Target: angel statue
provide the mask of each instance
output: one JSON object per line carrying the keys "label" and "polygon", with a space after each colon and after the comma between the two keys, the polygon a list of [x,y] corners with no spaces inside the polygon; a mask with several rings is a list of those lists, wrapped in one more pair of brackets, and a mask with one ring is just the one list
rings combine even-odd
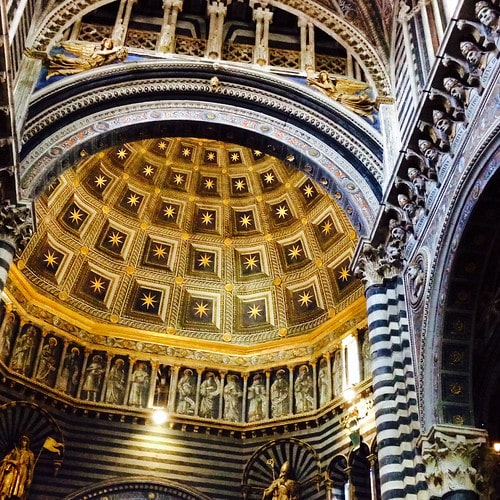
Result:
{"label": "angel statue", "polygon": [[46,80],[54,76],[75,74],[101,66],[126,59],[128,52],[126,48],[122,46],[115,46],[113,40],[109,38],[104,38],[100,45],[79,41],[69,41],[61,42],[60,46],[69,54],[59,53],[47,57],[48,69]]}
{"label": "angel statue", "polygon": [[313,70],[309,68],[307,72],[307,83],[317,88],[329,97],[340,103],[348,109],[359,115],[367,118],[370,122],[374,121],[373,113],[376,107],[376,101],[365,92],[369,87],[367,83],[345,78],[331,77],[327,71],[320,71],[317,77]]}

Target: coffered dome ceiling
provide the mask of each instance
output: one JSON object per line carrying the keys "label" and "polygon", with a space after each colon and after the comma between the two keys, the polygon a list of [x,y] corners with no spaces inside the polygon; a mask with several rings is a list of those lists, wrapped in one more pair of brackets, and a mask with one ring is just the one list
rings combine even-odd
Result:
{"label": "coffered dome ceiling", "polygon": [[144,337],[167,343],[171,339],[187,338],[244,347],[323,330],[335,323],[338,312],[346,309],[363,295],[361,284],[350,275],[349,266],[356,242],[356,236],[347,218],[321,186],[286,162],[258,151],[228,143],[188,138],[159,138],[124,144],[84,159],[50,185],[36,203],[37,231],[18,264],[20,285],[41,308],[50,303],[51,310],[62,311],[71,318],[72,323],[113,336]]}

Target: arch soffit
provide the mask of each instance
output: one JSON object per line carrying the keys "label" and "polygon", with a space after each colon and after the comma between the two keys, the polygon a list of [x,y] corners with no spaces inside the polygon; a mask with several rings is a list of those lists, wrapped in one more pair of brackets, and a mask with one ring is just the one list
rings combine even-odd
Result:
{"label": "arch soffit", "polygon": [[[208,123],[227,127],[274,142],[278,142],[301,157],[304,163],[315,166],[315,173],[310,177],[320,180],[323,176],[330,182],[327,188],[350,219],[356,232],[361,235],[368,234],[374,222],[379,201],[381,162],[358,138],[319,113],[311,115],[311,108],[290,99],[286,102],[281,95],[278,100],[269,93],[263,97],[270,112],[241,107],[241,97],[238,92],[229,103],[218,102],[216,106],[210,100],[208,83],[190,80],[174,83],[180,87],[191,85],[206,92],[208,100],[172,99],[146,100],[143,95],[134,104],[124,104],[114,99],[109,107],[91,111],[85,116],[81,114],[91,108],[88,100],[97,94],[95,87],[82,95],[68,99],[42,112],[27,124],[26,135],[30,137],[38,136],[43,137],[37,145],[27,151],[21,165],[19,181],[21,199],[28,200],[34,198],[52,180],[80,160],[83,154],[91,154],[124,142],[123,133],[139,126],[149,125],[155,128],[157,135],[161,124],[185,122],[201,124],[206,128]],[[119,86],[107,87],[102,91],[112,101],[121,91],[128,100],[134,87],[130,82],[122,82]],[[309,116],[313,126],[308,130],[299,123],[292,123],[290,119],[292,115]],[[145,131],[135,128],[135,136],[129,140],[139,139]],[[154,86],[150,79],[144,84],[150,89]],[[77,117],[67,119],[72,111],[78,113]],[[284,106],[278,116],[275,106]],[[241,86],[241,92],[255,92]],[[355,133],[370,133],[358,129]],[[76,79],[74,82],[78,88],[80,80]],[[353,161],[346,160],[347,152]],[[103,93],[99,93],[101,105]]]}
{"label": "arch soffit", "polygon": [[[385,66],[378,52],[367,39],[363,33],[333,12],[311,0],[284,0],[280,1],[270,0],[270,4],[298,16],[310,19],[313,23],[345,46],[350,48],[352,54],[366,71],[369,78],[375,86],[379,94],[383,96],[391,96],[391,85]],[[84,15],[115,0],[65,0],[47,13],[38,26],[32,44],[32,48],[39,51],[48,51],[61,37],[63,31]]]}
{"label": "arch soffit", "polygon": [[[453,277],[453,269],[455,258],[460,247],[460,242],[469,222],[473,211],[488,183],[500,170],[500,135],[497,135],[496,140],[491,142],[488,149],[484,146],[479,148],[476,156],[470,163],[468,171],[473,173],[458,187],[454,194],[452,207],[448,212],[456,215],[452,218],[447,219],[447,224],[443,225],[437,247],[439,252],[436,256],[434,264],[430,272],[431,280],[433,276],[440,280],[429,284],[428,293],[429,299],[425,305],[425,313],[423,331],[432,332],[432,336],[427,333],[423,340],[422,354],[420,360],[420,380],[419,387],[420,405],[422,410],[424,431],[436,423],[446,423],[442,411],[438,414],[438,409],[442,407],[443,397],[441,386],[443,373],[446,369],[442,355],[438,354],[440,362],[436,364],[435,353],[441,353],[444,336],[444,330],[447,314],[446,308],[450,284]],[[473,339],[470,335],[471,349]],[[467,367],[469,373],[473,367]],[[437,290],[431,294],[430,290]]]}

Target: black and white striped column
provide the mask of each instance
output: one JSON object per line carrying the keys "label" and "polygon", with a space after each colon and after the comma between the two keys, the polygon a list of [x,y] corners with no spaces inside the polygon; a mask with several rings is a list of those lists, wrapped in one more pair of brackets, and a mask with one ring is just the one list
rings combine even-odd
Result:
{"label": "black and white striped column", "polygon": [[379,454],[379,465],[382,499],[416,499],[418,492],[428,488],[422,475],[423,467],[419,454],[417,442],[419,431],[418,411],[408,325],[404,297],[404,289],[400,278],[394,278],[381,285],[371,285],[366,291],[373,382],[374,404]]}

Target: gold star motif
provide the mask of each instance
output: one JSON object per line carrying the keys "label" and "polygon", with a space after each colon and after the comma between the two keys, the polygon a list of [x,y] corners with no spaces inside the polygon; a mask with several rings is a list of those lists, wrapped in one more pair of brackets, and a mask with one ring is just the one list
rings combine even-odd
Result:
{"label": "gold star motif", "polygon": [[327,220],[321,227],[322,233],[324,233],[326,235],[330,234],[332,231],[333,225],[331,221],[329,220]]}
{"label": "gold star motif", "polygon": [[156,245],[154,249],[154,257],[155,257],[159,260],[163,258],[166,258],[166,247],[160,244],[158,245]]}
{"label": "gold star motif", "polygon": [[205,179],[204,187],[208,190],[212,190],[215,186],[215,181],[212,179],[207,179],[209,178]]}
{"label": "gold star motif", "polygon": [[102,174],[97,176],[96,177],[94,182],[98,188],[103,188],[107,182],[107,180]]}
{"label": "gold star motif", "polygon": [[108,241],[113,246],[117,246],[121,244],[122,242],[122,235],[121,235],[117,232],[113,232],[109,238]]}
{"label": "gold star motif", "polygon": [[244,179],[237,179],[234,184],[234,188],[238,191],[243,191],[241,190],[245,189],[245,183]]}
{"label": "gold star motif", "polygon": [[212,263],[212,257],[208,254],[203,254],[198,258],[199,266],[204,268],[209,267]]}
{"label": "gold star motif", "polygon": [[261,317],[261,313],[262,311],[261,306],[257,304],[252,304],[254,305],[250,306],[247,312],[249,318],[253,319],[257,319],[257,317]]}
{"label": "gold star motif", "polygon": [[150,165],[146,165],[143,170],[143,173],[144,175],[149,177],[150,176],[154,173],[154,168]]}
{"label": "gold star motif", "polygon": [[255,157],[259,157],[262,156],[263,153],[259,150],[253,150],[253,153]]}
{"label": "gold star motif", "polygon": [[215,153],[216,152],[211,151],[209,152],[207,152],[207,157],[206,155],[207,160],[212,161],[214,161],[216,156]]}
{"label": "gold star motif", "polygon": [[158,148],[163,151],[164,150],[166,149],[167,145],[165,141],[162,141],[158,143]]}
{"label": "gold star motif", "polygon": [[235,152],[230,155],[230,158],[232,162],[236,162],[239,161],[240,157],[239,153]]}
{"label": "gold star motif", "polygon": [[175,215],[175,207],[171,206],[173,205],[169,205],[165,207],[163,212],[166,218],[173,218]]}
{"label": "gold star motif", "polygon": [[174,182],[176,185],[180,185],[184,183],[184,176],[181,174],[176,174],[174,178]]}
{"label": "gold star motif", "polygon": [[91,282],[91,287],[95,294],[99,294],[103,292],[104,290],[104,283],[100,276],[96,276]]}
{"label": "gold star motif", "polygon": [[145,306],[148,311],[150,307],[155,307],[155,303],[157,302],[156,297],[154,294],[150,293],[146,294],[145,292],[141,298],[142,302],[142,306]]}
{"label": "gold star motif", "polygon": [[188,157],[191,155],[192,151],[190,148],[186,147],[182,150],[182,155],[187,158]]}
{"label": "gold star motif", "polygon": [[312,197],[314,194],[314,189],[312,185],[311,184],[307,184],[304,188],[303,191],[305,196],[308,198]]}
{"label": "gold star motif", "polygon": [[202,214],[202,223],[206,225],[209,225],[213,223],[213,214],[212,214],[208,212],[204,212],[206,213]]}
{"label": "gold star motif", "polygon": [[285,206],[287,205],[280,205],[276,210],[276,215],[280,218],[285,218],[288,214],[288,208]]}
{"label": "gold star motif", "polygon": [[202,301],[198,303],[197,302],[195,308],[194,306],[195,315],[200,317],[201,318],[204,316],[208,316],[208,303],[205,303]]}
{"label": "gold star motif", "polygon": [[123,148],[117,152],[117,157],[122,160],[126,158],[128,154],[126,150]]}
{"label": "gold star motif", "polygon": [[139,202],[140,198],[137,194],[133,193],[128,197],[127,202],[130,206],[135,207]]}
{"label": "gold star motif", "polygon": [[269,184],[273,183],[274,179],[274,176],[272,172],[269,172],[265,174],[264,179],[267,184]]}
{"label": "gold star motif", "polygon": [[71,212],[70,216],[70,220],[77,225],[81,222],[83,214],[81,213],[80,209],[76,208]]}
{"label": "gold star motif", "polygon": [[345,267],[343,267],[340,272],[339,275],[339,279],[343,281],[347,281],[350,276],[349,270]]}
{"label": "gold star motif", "polygon": [[292,259],[298,259],[302,251],[302,250],[299,245],[294,245],[290,250],[288,253],[288,256]]}
{"label": "gold star motif", "polygon": [[240,224],[244,227],[246,228],[252,224],[252,218],[250,215],[246,214],[240,217]]}
{"label": "gold star motif", "polygon": [[48,250],[47,254],[44,254],[45,260],[44,258],[44,262],[46,262],[46,266],[52,268],[58,264],[56,255],[49,250]]}
{"label": "gold star motif", "polygon": [[311,293],[307,291],[300,295],[299,300],[300,305],[307,308],[312,301],[312,294],[309,294]]}
{"label": "gold star motif", "polygon": [[244,263],[246,269],[248,269],[253,270],[253,269],[258,267],[258,263],[259,263],[258,257],[254,255],[249,255],[251,256],[246,257]]}

